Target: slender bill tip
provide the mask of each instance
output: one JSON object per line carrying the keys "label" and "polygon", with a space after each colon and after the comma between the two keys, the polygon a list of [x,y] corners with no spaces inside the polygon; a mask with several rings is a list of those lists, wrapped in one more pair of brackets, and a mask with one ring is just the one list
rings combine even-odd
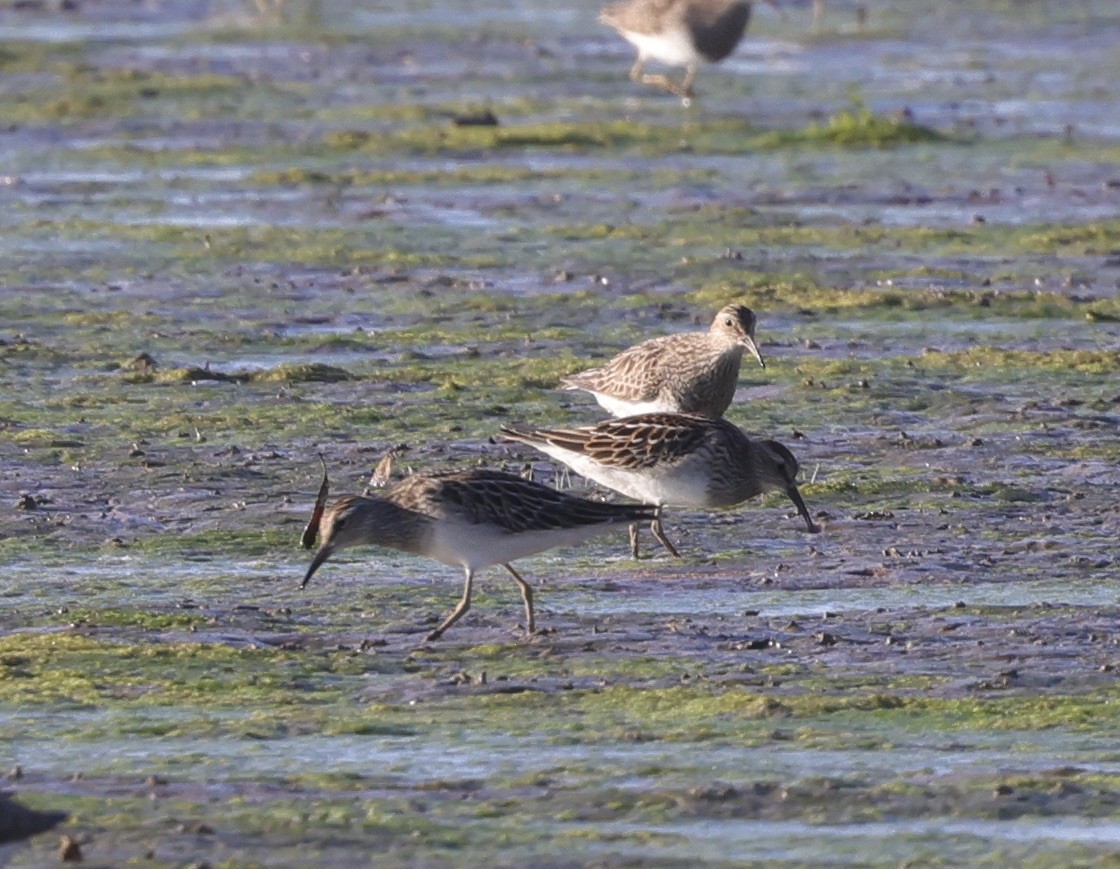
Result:
{"label": "slender bill tip", "polygon": [[787,494],[796,506],[798,512],[804,520],[807,526],[809,533],[819,533],[821,529],[817,524],[813,522],[811,515],[808,508],[795,485],[791,485],[787,491]]}
{"label": "slender bill tip", "polygon": [[328,560],[333,551],[332,547],[322,546],[316,553],[300,585],[301,589],[306,587],[312,577],[323,563]]}
{"label": "slender bill tip", "polygon": [[763,369],[766,369],[766,364],[756,343],[752,336],[748,336],[743,343],[752,355],[758,362]]}

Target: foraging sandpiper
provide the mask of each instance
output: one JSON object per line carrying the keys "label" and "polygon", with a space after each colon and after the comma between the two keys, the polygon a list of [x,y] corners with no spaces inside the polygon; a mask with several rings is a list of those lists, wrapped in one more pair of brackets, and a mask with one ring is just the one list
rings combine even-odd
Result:
{"label": "foraging sandpiper", "polygon": [[488,566],[502,564],[518,584],[525,607],[527,634],[535,633],[532,589],[508,562],[558,546],[576,544],[615,526],[655,518],[656,507],[597,502],[567,494],[507,473],[491,470],[413,474],[376,497],[343,496],[324,510],[330,484],[325,471],[312,517],[301,540],[305,548],[312,548],[317,535],[321,543],[302,582],[304,587],[323,563],[341,548],[371,543],[427,557],[465,570],[463,597],[449,616],[426,639],[435,641],[470,609],[474,572]]}
{"label": "foraging sandpiper", "polygon": [[650,339],[625,350],[602,365],[561,379],[566,388],[591,392],[600,405],[615,417],[658,412],[696,414],[717,418],[722,416],[732,402],[745,349],[765,368],[755,337],[756,318],[751,308],[731,303],[719,311],[707,332],[689,332]]}
{"label": "foraging sandpiper", "polygon": [[[771,489],[782,489],[790,497],[811,533],[818,530],[794,482],[800,466],[787,448],[775,440],[754,440],[729,421],[694,415],[656,413],[603,421],[595,425],[553,430],[520,425],[503,426],[502,433],[513,440],[528,444],[602,485],[659,509],[651,525],[654,535],[673,556],[680,556],[661,529],[660,511],[664,505],[705,508],[727,508]],[[637,528],[631,525],[631,553],[637,558]]]}

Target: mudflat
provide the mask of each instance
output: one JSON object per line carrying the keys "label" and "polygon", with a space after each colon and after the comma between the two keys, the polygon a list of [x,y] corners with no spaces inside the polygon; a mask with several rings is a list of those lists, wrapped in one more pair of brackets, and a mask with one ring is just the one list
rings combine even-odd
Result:
{"label": "mudflat", "polygon": [[[0,768],[24,805],[65,810],[89,863],[163,866],[544,865],[1079,865],[1114,860],[1120,846],[1120,760],[1115,737],[1120,599],[1120,137],[1115,3],[899,2],[858,17],[837,2],[813,31],[808,10],[793,6],[785,22],[761,5],[738,52],[700,77],[693,106],[629,81],[630,47],[596,20],[597,3],[479,2],[453,22],[441,6],[405,3],[17,4],[0,10],[0,618]],[[436,644],[422,638],[459,599],[461,571],[385,550],[347,550],[299,589],[310,556],[297,547],[326,459],[336,492],[361,492],[383,456],[396,449],[396,471],[485,464],[582,489],[533,452],[495,438],[502,422],[585,423],[602,417],[591,397],[558,390],[559,380],[652,335],[702,328],[732,300],[755,309],[766,370],[745,364],[729,418],[755,435],[783,441],[802,463],[802,493],[824,531],[810,536],[781,492],[722,513],[666,510],[665,527],[685,558],[668,560],[649,537],[633,562],[623,533],[517,562],[537,593],[538,637],[522,638],[516,585],[497,567],[480,577],[472,611]],[[49,834],[14,856],[11,865],[38,865],[57,848]],[[492,111],[498,126],[455,125]]]}

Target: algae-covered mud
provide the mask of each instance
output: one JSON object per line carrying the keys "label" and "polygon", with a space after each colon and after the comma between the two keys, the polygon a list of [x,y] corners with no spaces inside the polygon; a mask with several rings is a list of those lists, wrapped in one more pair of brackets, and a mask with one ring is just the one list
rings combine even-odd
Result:
{"label": "algae-covered mud", "polygon": [[[1120,123],[1120,21],[1114,2],[911,2],[829,5],[815,28],[807,4],[760,9],[739,52],[699,77],[694,106],[627,81],[632,49],[595,19],[597,2],[432,4],[249,2],[16,4],[0,9],[0,771],[23,804],[69,811],[66,831],[94,865],[211,866],[496,865],[1099,865],[1120,855],[1120,562]],[[299,589],[309,557],[297,547],[326,459],[336,491],[360,491],[388,451],[401,471],[484,463],[579,487],[533,453],[493,438],[502,421],[587,422],[600,416],[589,396],[556,390],[559,378],[651,335],[705,327],[716,309],[737,299],[756,309],[766,370],[745,366],[731,420],[793,449],[821,534],[809,535],[780,494],[723,513],[668,512],[666,529],[686,557],[670,561],[648,537],[635,563],[622,533],[518,562],[537,590],[538,637],[523,639],[518,589],[499,568],[482,576],[471,612],[437,644],[422,639],[460,596],[460,571],[385,550],[347,550]],[[54,860],[58,839],[47,834],[12,859],[18,867]],[[491,111],[499,126],[456,126]]]}

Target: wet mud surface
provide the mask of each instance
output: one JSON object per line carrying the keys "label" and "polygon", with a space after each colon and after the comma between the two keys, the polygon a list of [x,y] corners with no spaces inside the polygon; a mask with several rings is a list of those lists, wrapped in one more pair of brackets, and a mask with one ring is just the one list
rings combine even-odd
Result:
{"label": "wet mud surface", "polygon": [[[0,204],[0,767],[24,804],[70,811],[67,828],[93,865],[875,865],[1106,865],[1120,854],[1120,752],[1117,748],[1120,484],[1120,130],[1115,115],[1120,20],[1112,3],[897,3],[857,25],[854,4],[834,3],[814,31],[807,6],[758,10],[744,45],[720,68],[701,70],[694,107],[628,82],[629,47],[595,22],[596,4],[475,2],[462,22],[429,3],[381,4],[24,4],[0,6]],[[422,639],[460,596],[458,571],[384,550],[348,550],[298,589],[309,557],[297,548],[325,456],[336,492],[361,491],[384,454],[398,448],[397,470],[487,464],[582,488],[533,453],[494,438],[502,421],[562,423],[599,418],[589,397],[556,389],[559,378],[649,336],[699,327],[732,299],[754,307],[767,369],[744,367],[731,420],[792,448],[821,534],[810,535],[778,494],[723,513],[670,512],[665,527],[685,558],[670,561],[646,534],[642,560],[630,560],[623,534],[519,562],[537,592],[539,635],[524,639],[517,588],[496,569],[482,576],[471,612],[437,644]],[[58,841],[47,835],[13,857],[15,867],[49,863]],[[452,119],[490,109],[499,127],[456,127]]]}

